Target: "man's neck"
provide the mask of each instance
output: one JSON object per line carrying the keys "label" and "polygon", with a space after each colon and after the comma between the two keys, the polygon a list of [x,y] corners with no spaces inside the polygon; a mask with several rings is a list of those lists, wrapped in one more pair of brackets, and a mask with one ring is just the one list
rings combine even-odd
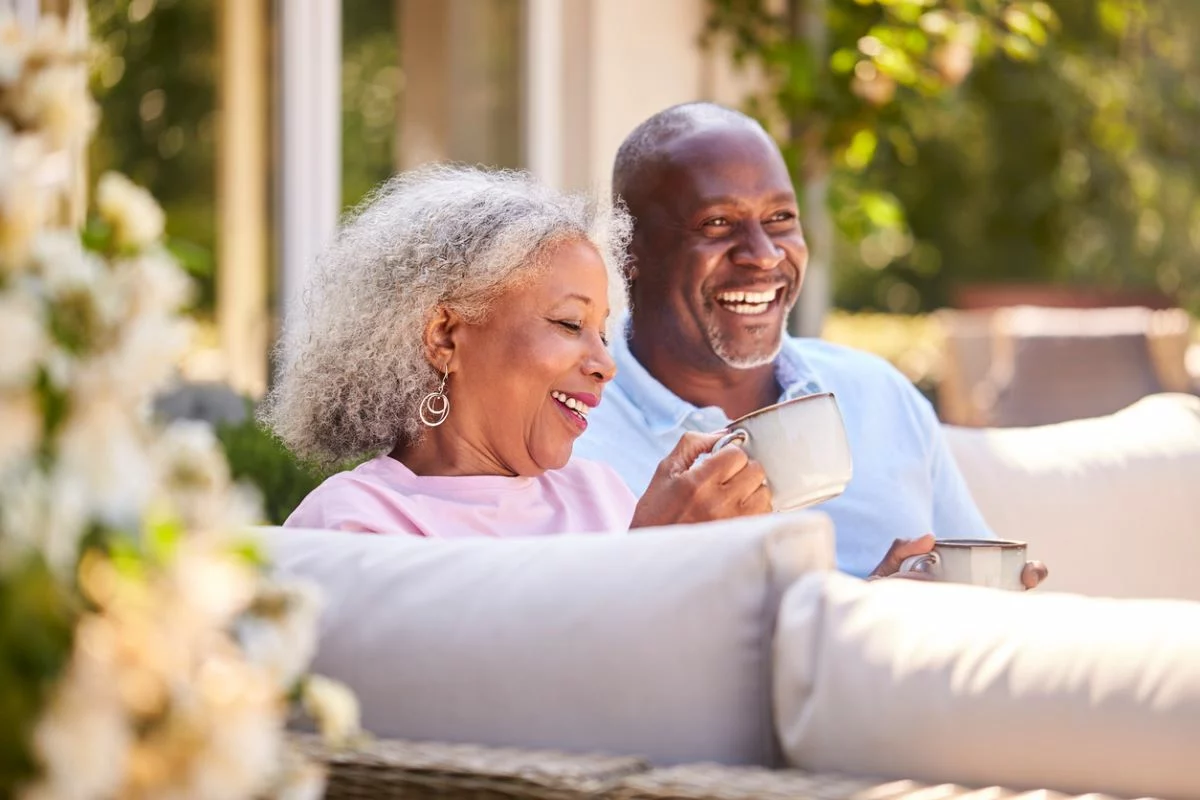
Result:
{"label": "man's neck", "polygon": [[678,397],[698,407],[715,406],[721,408],[728,418],[734,419],[777,402],[782,390],[776,378],[774,362],[758,367],[743,369],[731,367],[713,354],[711,360],[703,364],[689,362],[675,356],[664,347],[651,345],[637,336],[635,331],[629,342],[629,349],[636,360],[657,380]]}

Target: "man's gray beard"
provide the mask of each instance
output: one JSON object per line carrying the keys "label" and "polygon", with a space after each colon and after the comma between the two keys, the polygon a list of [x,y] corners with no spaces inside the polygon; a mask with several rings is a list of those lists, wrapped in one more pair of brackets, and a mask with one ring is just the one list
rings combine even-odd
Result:
{"label": "man's gray beard", "polygon": [[707,337],[714,353],[729,366],[736,369],[750,369],[772,364],[782,349],[784,336],[783,326],[781,326],[776,344],[770,352],[738,357],[729,351],[719,329],[716,325],[710,325],[707,330]]}

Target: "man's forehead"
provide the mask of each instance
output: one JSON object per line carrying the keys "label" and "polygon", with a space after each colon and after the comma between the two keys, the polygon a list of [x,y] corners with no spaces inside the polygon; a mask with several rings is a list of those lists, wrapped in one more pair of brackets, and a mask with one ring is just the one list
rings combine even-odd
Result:
{"label": "man's forehead", "polygon": [[775,144],[760,131],[746,127],[725,126],[704,128],[677,135],[660,150],[660,179],[655,187],[661,199],[669,197],[688,205],[730,202],[792,194],[792,186],[785,164]]}

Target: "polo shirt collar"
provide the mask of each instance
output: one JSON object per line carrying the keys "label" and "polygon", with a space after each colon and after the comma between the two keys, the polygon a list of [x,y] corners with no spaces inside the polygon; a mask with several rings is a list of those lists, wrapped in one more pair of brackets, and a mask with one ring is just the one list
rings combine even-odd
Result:
{"label": "polo shirt collar", "polygon": [[[716,429],[730,421],[718,407],[702,409],[680,398],[650,374],[631,352],[628,341],[630,322],[627,316],[616,328],[622,332],[610,347],[618,369],[614,381],[635,407],[640,410],[651,433],[659,436],[687,426],[688,420],[722,421],[720,425],[702,424],[696,429]],[[820,379],[802,355],[802,340],[786,336],[783,345],[775,363],[777,380],[783,388],[781,401],[822,391]]]}

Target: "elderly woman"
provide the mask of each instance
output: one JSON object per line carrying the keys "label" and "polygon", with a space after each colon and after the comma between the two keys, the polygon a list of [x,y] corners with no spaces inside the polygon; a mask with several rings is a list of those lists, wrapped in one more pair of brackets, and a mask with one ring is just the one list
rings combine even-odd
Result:
{"label": "elderly woman", "polygon": [[280,371],[263,419],[301,457],[327,464],[370,459],[327,480],[304,500],[285,523],[292,526],[443,537],[540,535],[563,532],[616,532],[632,527],[714,519],[770,511],[770,497],[762,469],[735,446],[701,459],[718,437],[688,434],[666,458],[640,501],[608,466],[571,458],[571,451],[616,369],[606,347],[609,323],[625,299],[622,268],[631,222],[623,211],[552,191],[523,174],[441,166],[400,175],[383,186],[346,225],[315,271],[302,303],[289,320],[279,350]]}

